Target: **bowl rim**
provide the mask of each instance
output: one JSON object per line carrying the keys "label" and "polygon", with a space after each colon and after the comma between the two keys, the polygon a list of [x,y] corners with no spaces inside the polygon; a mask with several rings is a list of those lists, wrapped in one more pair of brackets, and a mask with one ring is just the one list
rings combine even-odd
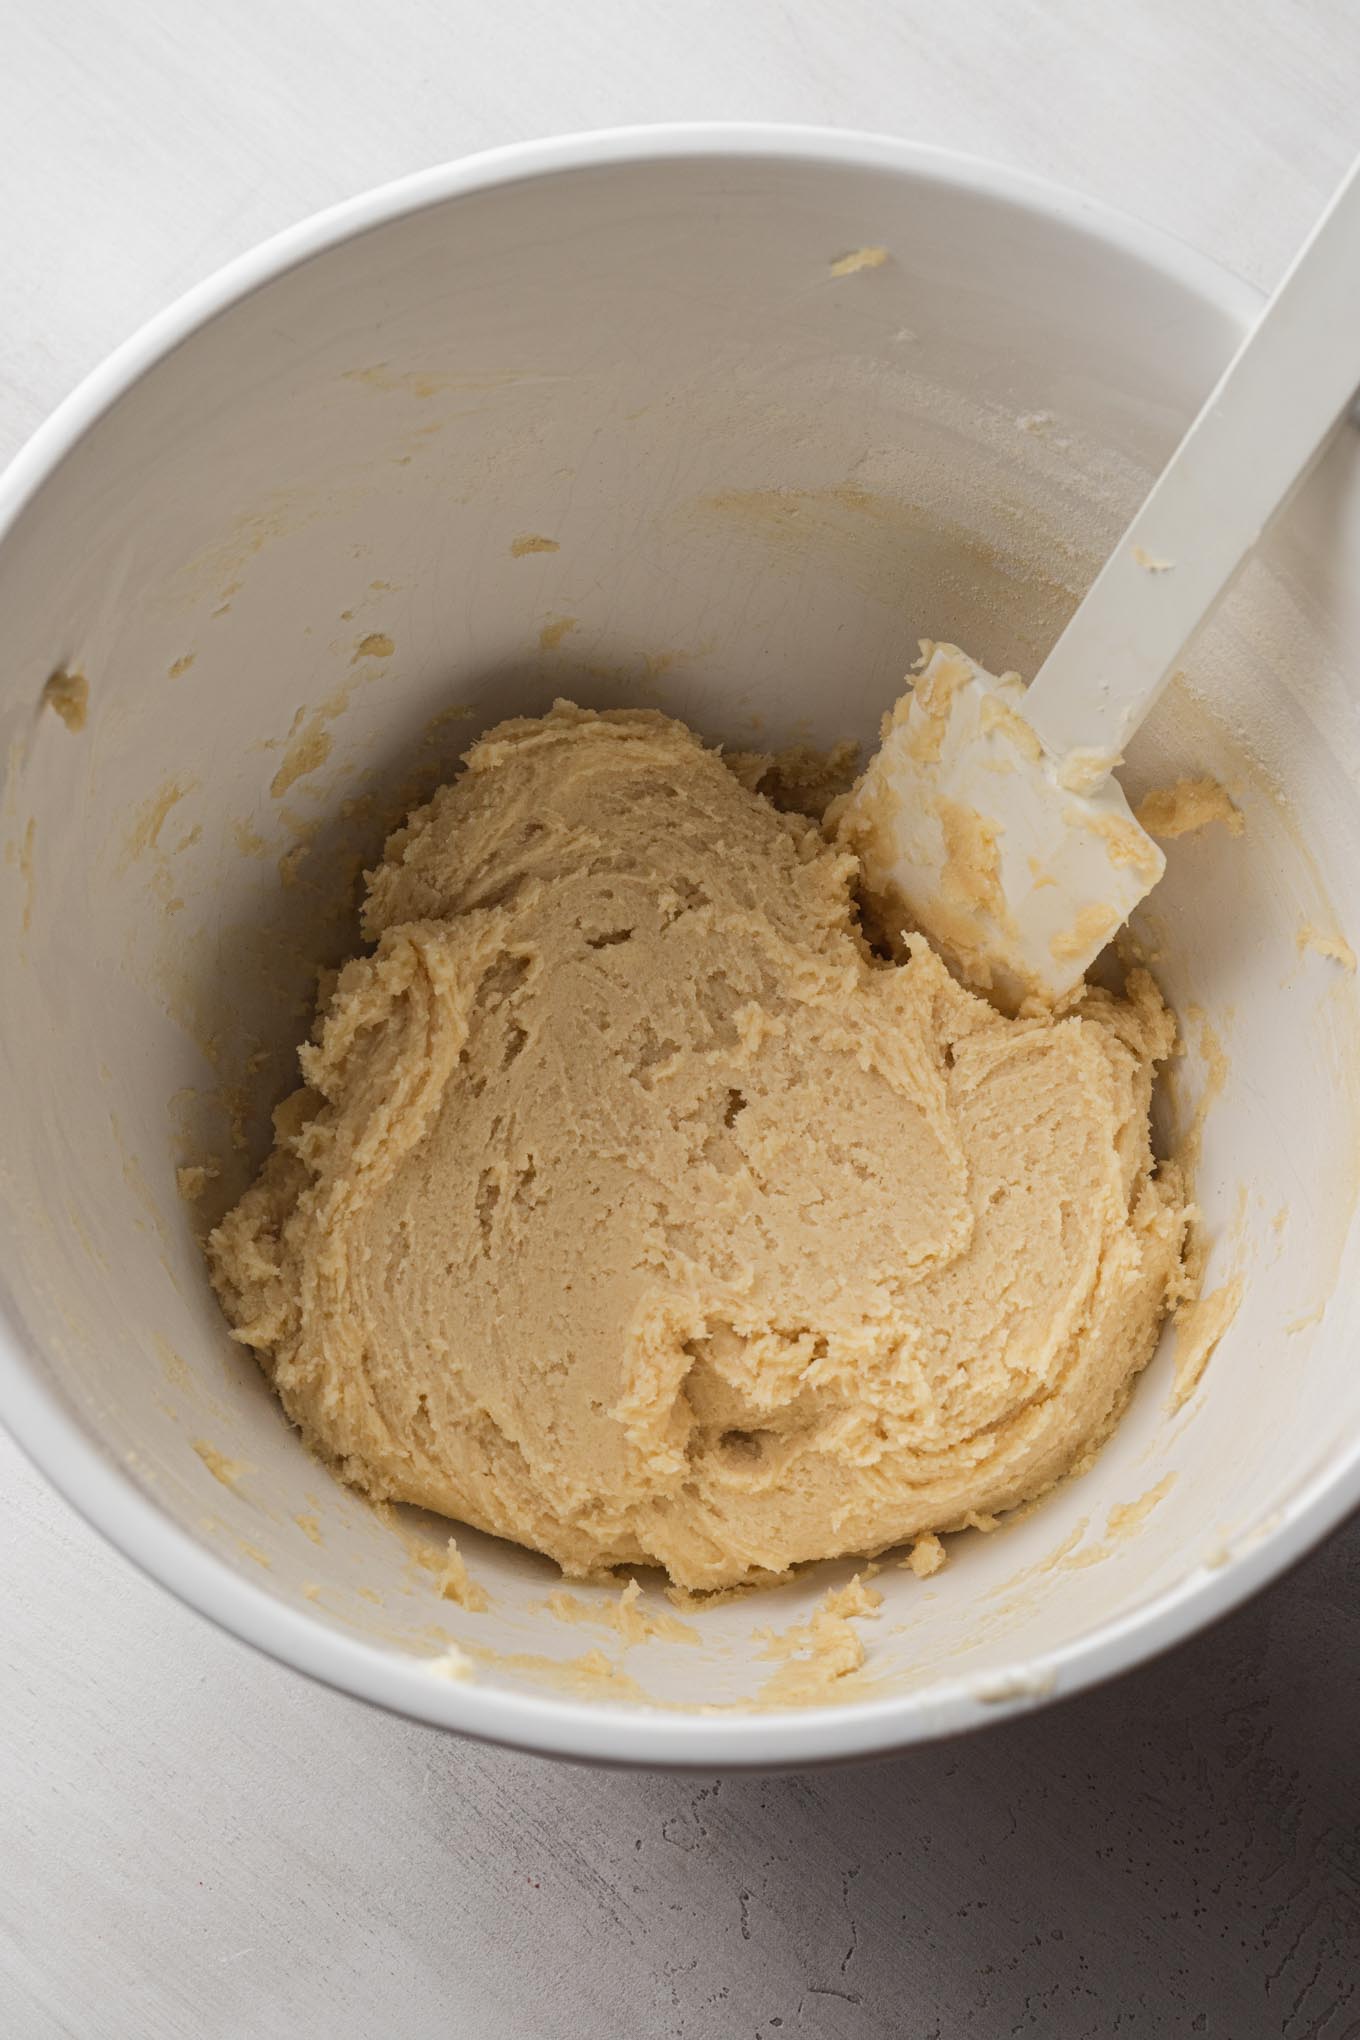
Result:
{"label": "bowl rim", "polygon": [[[44,1374],[43,1353],[0,1277],[0,1416],[34,1465],[81,1515],[144,1573],[231,1634],[324,1684],[421,1723],[529,1752],[602,1764],[667,1769],[789,1768],[874,1755],[967,1730],[1075,1693],[1146,1660],[1222,1616],[1294,1563],[1360,1503],[1360,1441],[1302,1487],[1270,1525],[1220,1567],[1205,1567],[1057,1651],[997,1669],[984,1684],[1005,1702],[989,1701],[976,1674],[893,1697],[798,1709],[697,1712],[659,1704],[599,1703],[434,1677],[428,1660],[380,1649],[274,1597],[194,1540],[88,1437]],[[1184,287],[1243,330],[1262,301],[1258,290],[1159,228],[1031,174],[945,149],[884,135],[789,124],[698,122],[608,129],[510,144],[423,170],[364,192],[287,228],[231,261],[155,315],[81,381],[19,451],[0,479],[0,544],[75,444],[159,361],[225,309],[324,251],[412,213],[508,184],[594,168],[729,157],[886,171],[907,182],[950,187],[1078,229]]]}

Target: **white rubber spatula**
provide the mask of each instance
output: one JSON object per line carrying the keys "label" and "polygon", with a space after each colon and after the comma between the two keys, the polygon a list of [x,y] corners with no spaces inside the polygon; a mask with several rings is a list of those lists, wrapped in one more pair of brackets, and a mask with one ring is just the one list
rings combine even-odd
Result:
{"label": "white rubber spatula", "polygon": [[968,980],[1013,1007],[1029,994],[1052,1002],[1070,990],[1165,868],[1161,851],[1136,823],[1113,773],[1127,741],[1154,705],[1179,654],[1330,434],[1360,381],[1360,163],[1356,164],[1027,690],[1015,674],[994,678],[952,646],[923,644],[919,676],[886,725],[881,749],[844,805],[838,831],[860,853],[867,885],[890,919],[925,931]]}

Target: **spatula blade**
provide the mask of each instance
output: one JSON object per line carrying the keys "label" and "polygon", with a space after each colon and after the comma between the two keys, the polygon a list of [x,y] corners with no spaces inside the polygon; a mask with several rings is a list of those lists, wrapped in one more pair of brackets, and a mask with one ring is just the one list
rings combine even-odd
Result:
{"label": "spatula blade", "polygon": [[846,800],[837,822],[838,836],[861,858],[868,894],[890,931],[920,929],[965,980],[1013,1011],[1028,997],[1053,1005],[1069,993],[1164,870],[1164,854],[1135,820],[1117,780],[1101,772],[1111,761],[1085,761],[1100,782],[1092,792],[1073,791],[1073,760],[1060,773],[1023,717],[1024,686],[1017,675],[992,676],[953,645],[923,643],[917,680],[887,720],[880,749]]}

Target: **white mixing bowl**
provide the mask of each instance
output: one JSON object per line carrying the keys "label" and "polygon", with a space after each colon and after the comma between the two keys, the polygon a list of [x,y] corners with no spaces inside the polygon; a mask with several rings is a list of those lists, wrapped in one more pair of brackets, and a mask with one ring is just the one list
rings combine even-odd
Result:
{"label": "white mixing bowl", "polygon": [[[764,128],[622,133],[520,147],[417,176],[280,236],[159,317],[73,396],[15,464],[0,490],[4,756],[0,1085],[4,1418],[63,1493],[145,1570],[241,1637],[338,1687],[426,1721],[554,1754],[664,1765],[795,1764],[876,1750],[969,1727],[1120,1670],[1209,1621],[1296,1558],[1360,1498],[1360,1368],[1355,1367],[1356,1015],[1354,977],[1297,940],[1305,924],[1331,935],[1360,875],[1360,501],[1353,434],[1337,447],[1231,598],[1128,763],[1129,788],[1206,770],[1235,788],[1247,829],[1182,838],[1143,927],[1190,1041],[1175,1083],[1182,1113],[1211,1091],[1198,1179],[1215,1287],[1241,1278],[1242,1304],[1194,1396],[1173,1414],[1170,1336],[1097,1464],[1012,1526],[961,1536],[931,1581],[887,1563],[863,1667],[811,1706],[750,1707],[773,1668],[759,1631],[789,1628],[849,1566],[688,1616],[700,1640],[638,1643],[549,1612],[547,1563],[468,1533],[459,1541],[491,1607],[467,1613],[411,1557],[414,1522],[382,1520],[307,1457],[248,1353],[231,1344],[205,1279],[195,1230],[239,1183],[291,1072],[316,966],[345,952],[357,850],[371,857],[395,803],[429,785],[485,725],[563,694],[594,704],[651,702],[741,746],[872,737],[922,634],[959,641],[989,665],[1030,671],[1253,312],[1250,291],[1150,230],[1005,172],[888,140]],[[88,721],[75,730],[39,701],[54,668],[87,677]],[[430,1669],[448,1636],[480,1650],[470,1680]],[[175,1171],[212,1155],[223,1173],[187,1202]],[[627,1680],[571,1664],[596,1645]],[[592,1618],[617,1595],[583,1587]]]}

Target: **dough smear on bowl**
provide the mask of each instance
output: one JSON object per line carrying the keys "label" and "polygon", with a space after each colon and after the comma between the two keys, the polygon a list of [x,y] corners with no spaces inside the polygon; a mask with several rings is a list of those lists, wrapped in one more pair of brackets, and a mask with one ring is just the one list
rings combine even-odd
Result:
{"label": "dough smear on bowl", "polygon": [[867,1553],[1019,1504],[1046,1489],[1109,1430],[1181,1289],[1185,1185],[1151,1154],[1148,1115],[1155,1063],[1171,1051],[1175,1026],[1150,978],[1134,971],[1121,998],[1091,987],[1069,1013],[1006,1018],[957,983],[918,936],[899,965],[874,955],[858,930],[855,859],[805,816],[780,813],[682,725],[650,711],[591,713],[560,703],[546,718],[504,722],[471,751],[466,770],[393,836],[369,883],[364,928],[375,949],[344,968],[300,1057],[307,1087],[279,1108],[275,1152],[209,1241],[213,1276],[235,1336],[256,1349],[292,1420],[338,1473],[373,1496],[416,1503],[547,1553],[569,1573],[654,1560],[685,1588],[720,1588],[838,1553]]}

